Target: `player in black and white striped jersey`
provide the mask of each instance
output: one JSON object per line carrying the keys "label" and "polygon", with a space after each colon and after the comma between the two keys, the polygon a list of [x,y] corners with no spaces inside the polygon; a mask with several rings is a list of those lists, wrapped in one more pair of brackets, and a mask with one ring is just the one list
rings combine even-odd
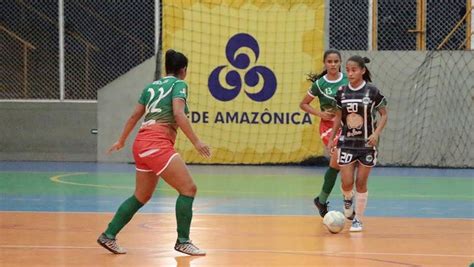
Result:
{"label": "player in black and white striped jersey", "polygon": [[[375,166],[377,159],[377,152],[376,147],[380,134],[384,127],[387,121],[387,102],[385,98],[377,88],[371,83],[371,75],[365,64],[371,60],[357,56],[352,56],[347,60],[346,69],[349,81],[349,85],[341,87],[336,95],[336,103],[337,109],[333,130],[333,134],[328,145],[329,150],[333,147],[333,138],[338,129],[342,126],[342,132],[338,142],[338,163],[341,168],[341,174],[342,180],[341,187],[344,197],[344,211],[345,215],[348,219],[352,219],[352,226],[350,230],[354,232],[362,231],[362,217],[366,208],[368,195],[367,184],[368,177],[373,166]],[[354,215],[353,200],[354,200],[353,191],[354,182],[356,183],[355,208],[355,213]],[[375,122],[376,112],[380,113],[380,119],[377,124]],[[354,175],[356,172],[356,180],[354,181]]]}

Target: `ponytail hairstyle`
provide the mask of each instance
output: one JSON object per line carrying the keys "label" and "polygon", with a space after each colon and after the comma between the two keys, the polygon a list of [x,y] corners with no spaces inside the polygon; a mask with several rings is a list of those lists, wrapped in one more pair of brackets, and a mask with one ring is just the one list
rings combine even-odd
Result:
{"label": "ponytail hairstyle", "polygon": [[372,82],[371,78],[371,74],[369,70],[366,65],[368,63],[370,63],[370,59],[366,57],[362,57],[357,55],[356,56],[352,56],[346,61],[351,61],[357,63],[357,65],[361,68],[365,68],[365,72],[363,75],[363,80],[367,82]]}
{"label": "ponytail hairstyle", "polygon": [[166,51],[165,60],[165,65],[166,73],[168,74],[177,75],[182,68],[186,68],[188,64],[188,60],[186,56],[180,52],[178,52],[172,49],[170,49]]}
{"label": "ponytail hairstyle", "polygon": [[[307,80],[314,82],[322,77],[327,74],[327,70],[325,69],[320,73],[319,74],[313,73],[309,73],[308,76]],[[342,61],[342,57],[339,51],[334,49],[329,49],[324,52],[323,59],[323,61],[324,63],[328,55],[333,54],[337,54],[340,60],[341,61]],[[339,72],[341,72],[341,66],[339,69]]]}

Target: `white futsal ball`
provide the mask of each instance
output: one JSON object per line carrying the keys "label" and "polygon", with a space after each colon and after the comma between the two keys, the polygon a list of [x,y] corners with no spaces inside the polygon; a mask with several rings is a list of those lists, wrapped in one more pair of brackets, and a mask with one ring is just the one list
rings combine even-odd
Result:
{"label": "white futsal ball", "polygon": [[323,223],[331,233],[338,233],[342,231],[344,227],[345,223],[345,217],[342,212],[336,211],[330,211],[324,216],[323,221]]}

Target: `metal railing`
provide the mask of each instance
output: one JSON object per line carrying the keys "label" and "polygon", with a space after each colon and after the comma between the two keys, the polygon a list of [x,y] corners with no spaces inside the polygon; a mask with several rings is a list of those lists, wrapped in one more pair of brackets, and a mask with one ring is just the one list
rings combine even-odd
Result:
{"label": "metal railing", "polygon": [[[471,13],[473,8],[471,7],[472,8],[468,9],[464,15],[457,23],[438,46],[437,49],[438,50],[442,49],[445,45],[450,39],[453,35],[461,26],[464,23],[468,24],[468,22],[467,18],[470,17]],[[467,32],[465,40],[464,40],[458,48],[459,49],[461,49],[463,45],[467,43],[469,38],[470,41],[471,36],[473,33],[468,34],[469,32],[470,27],[467,27],[466,33]]]}
{"label": "metal railing", "polygon": [[30,49],[36,49],[36,47],[32,44],[6,28],[4,26],[0,25],[0,29],[3,33],[4,32],[15,40],[21,43],[23,49],[21,50],[23,51],[22,56],[22,80],[23,96],[26,97],[28,92],[28,53]]}

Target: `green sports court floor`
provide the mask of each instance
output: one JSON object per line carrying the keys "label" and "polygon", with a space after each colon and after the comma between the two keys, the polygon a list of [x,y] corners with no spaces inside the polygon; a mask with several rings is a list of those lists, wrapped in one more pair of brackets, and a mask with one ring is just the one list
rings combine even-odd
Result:
{"label": "green sports court floor", "polygon": [[[120,203],[134,192],[134,165],[125,164],[72,163],[56,162],[0,162],[0,211],[108,212],[114,212]],[[191,165],[190,169],[198,187],[198,195],[195,202],[195,213],[200,214],[306,215],[317,215],[312,200],[321,188],[325,167],[277,166],[227,166]],[[369,178],[369,199],[366,216],[444,218],[474,218],[474,169],[388,168],[376,167]],[[153,198],[140,212],[149,213],[173,213],[177,193],[161,180]],[[342,210],[342,203],[338,180],[329,201],[330,209]]]}

